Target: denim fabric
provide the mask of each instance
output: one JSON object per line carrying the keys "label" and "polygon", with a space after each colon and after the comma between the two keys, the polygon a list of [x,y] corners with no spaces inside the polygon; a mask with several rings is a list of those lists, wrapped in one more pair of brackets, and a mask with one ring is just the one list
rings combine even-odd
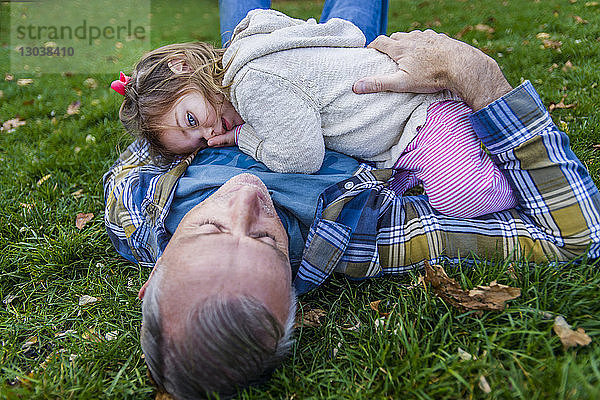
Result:
{"label": "denim fabric", "polygon": [[308,230],[314,218],[316,205],[320,195],[326,188],[351,176],[359,168],[359,162],[348,156],[332,151],[327,151],[322,168],[314,175],[299,174],[284,174],[272,172],[263,164],[243,153],[236,147],[225,147],[223,148],[208,148],[198,153],[179,181],[165,224],[167,231],[172,234],[185,214],[195,206],[213,193],[224,183],[233,176],[246,172],[253,174],[260,178],[268,188],[279,216],[288,234],[289,240],[290,260],[295,271],[301,259]]}
{"label": "denim fabric", "polygon": [[[341,18],[352,22],[362,30],[366,37],[368,43],[372,41],[376,36],[386,33],[387,25],[388,0],[326,0],[323,9],[320,21],[323,23],[332,18]],[[219,0],[220,23],[222,44],[225,46],[230,39],[235,27],[246,15],[251,9],[269,9],[271,6],[271,0]]]}

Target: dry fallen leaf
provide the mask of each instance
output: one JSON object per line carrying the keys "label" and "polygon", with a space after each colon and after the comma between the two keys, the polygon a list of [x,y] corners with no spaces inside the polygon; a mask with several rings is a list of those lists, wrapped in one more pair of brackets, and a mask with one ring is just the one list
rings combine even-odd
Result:
{"label": "dry fallen leaf", "polygon": [[427,261],[425,264],[425,281],[431,285],[435,293],[441,298],[456,307],[471,310],[503,310],[505,307],[505,302],[519,297],[521,293],[521,289],[499,284],[495,281],[491,282],[489,286],[479,286],[467,292],[461,288],[459,284],[453,279],[449,278],[442,266],[438,265],[430,265]]}
{"label": "dry fallen leaf", "polygon": [[8,295],[2,299],[2,303],[7,305],[11,303],[13,300],[17,298],[17,296],[13,295]]}
{"label": "dry fallen leaf", "polygon": [[317,327],[321,325],[320,318],[326,315],[326,313],[324,310],[316,308],[317,309],[312,309],[302,313],[302,312],[298,313],[296,317],[296,322],[293,327]]}
{"label": "dry fallen leaf", "polygon": [[549,72],[551,72],[559,67],[560,66],[556,63],[553,63],[548,69]]}
{"label": "dry fallen leaf", "polygon": [[491,388],[485,377],[482,375],[480,375],[478,385],[481,390],[485,393],[487,394],[491,393]]}
{"label": "dry fallen leaf", "polygon": [[549,34],[545,32],[541,32],[536,35],[536,38],[542,40],[542,39],[546,39],[550,38],[550,34]]}
{"label": "dry fallen leaf", "polygon": [[69,105],[66,112],[69,115],[79,114],[79,109],[81,105],[81,103],[80,101],[76,101],[69,104]]}
{"label": "dry fallen leaf", "polygon": [[560,41],[547,39],[543,39],[542,41],[544,49],[545,48],[549,48],[557,50],[561,48],[562,44],[562,42]]}
{"label": "dry fallen leaf", "polygon": [[86,295],[81,295],[78,301],[78,305],[81,306],[97,302],[101,300],[101,298],[97,298],[92,296]]}
{"label": "dry fallen leaf", "polygon": [[568,60],[561,69],[563,72],[567,72],[573,69],[574,67],[570,60]]}
{"label": "dry fallen leaf", "polygon": [[84,80],[83,85],[87,88],[91,89],[95,89],[99,86],[98,85],[97,81],[93,78],[92,79],[91,77]]}
{"label": "dry fallen leaf", "polygon": [[556,316],[554,320],[553,330],[559,337],[563,345],[564,349],[577,346],[586,346],[590,344],[591,340],[590,336],[586,334],[582,328],[578,328],[576,331],[571,329],[571,326],[567,322],[562,316]]}
{"label": "dry fallen leaf", "polygon": [[5,121],[0,129],[0,131],[12,132],[17,128],[26,124],[26,120],[21,120],[20,117],[16,117],[16,118]]}
{"label": "dry fallen leaf", "polygon": [[36,186],[40,186],[50,178],[52,174],[47,174],[38,180],[36,184],[38,185]]}
{"label": "dry fallen leaf", "polygon": [[38,337],[36,336],[30,336],[21,347],[22,350],[26,350],[27,349],[38,342]]}
{"label": "dry fallen leaf", "polygon": [[574,19],[576,23],[581,24],[587,24],[590,22],[577,15],[574,15],[573,18]]}
{"label": "dry fallen leaf", "polygon": [[93,219],[94,215],[93,213],[78,213],[76,217],[75,226],[76,224],[77,229],[81,230],[87,223]]}
{"label": "dry fallen leaf", "polygon": [[485,24],[476,24],[473,28],[477,31],[484,32],[488,34],[491,34],[495,32],[495,29]]}
{"label": "dry fallen leaf", "polygon": [[22,78],[17,80],[17,85],[20,86],[26,86],[34,82],[33,79],[29,78]]}
{"label": "dry fallen leaf", "polygon": [[464,27],[464,28],[454,35],[454,38],[459,39],[460,39],[467,33],[473,30],[473,26],[469,25],[468,25]]}
{"label": "dry fallen leaf", "polygon": [[24,208],[28,210],[30,210],[34,207],[34,203],[25,203],[19,202],[19,205]]}
{"label": "dry fallen leaf", "polygon": [[155,400],[174,400],[174,399],[170,394],[161,391],[156,393]]}
{"label": "dry fallen leaf", "polygon": [[459,346],[458,350],[458,354],[460,359],[464,361],[474,360],[478,359],[472,355],[461,348]]}
{"label": "dry fallen leaf", "polygon": [[548,109],[550,113],[556,109],[566,109],[575,108],[577,105],[577,103],[565,104],[564,102],[565,98],[566,100],[567,94],[564,94],[559,103],[550,103]]}
{"label": "dry fallen leaf", "polygon": [[75,199],[79,199],[79,198],[83,197],[83,189],[78,189],[78,190],[71,193],[71,194]]}
{"label": "dry fallen leaf", "polygon": [[12,81],[14,78],[14,76],[10,74],[6,73],[5,76],[5,81]]}
{"label": "dry fallen leaf", "polygon": [[374,311],[379,312],[379,304],[380,304],[382,300],[378,300],[376,301],[370,302],[369,307]]}
{"label": "dry fallen leaf", "polygon": [[381,317],[377,319],[376,319],[374,324],[375,326],[375,331],[378,332],[383,329],[384,329],[386,323],[386,319],[385,317]]}

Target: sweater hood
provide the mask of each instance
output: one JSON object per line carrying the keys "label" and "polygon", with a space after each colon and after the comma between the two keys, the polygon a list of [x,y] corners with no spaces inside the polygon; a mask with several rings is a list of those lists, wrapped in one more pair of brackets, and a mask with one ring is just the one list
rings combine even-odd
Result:
{"label": "sweater hood", "polygon": [[304,20],[292,18],[275,10],[254,9],[250,11],[234,30],[231,42],[223,57],[223,65],[229,65],[222,81],[226,85],[231,84],[238,71],[253,60],[272,53],[296,48],[309,47],[364,47],[366,40],[364,35],[360,29],[350,22],[338,18],[334,18],[323,24],[317,24],[315,19]]}

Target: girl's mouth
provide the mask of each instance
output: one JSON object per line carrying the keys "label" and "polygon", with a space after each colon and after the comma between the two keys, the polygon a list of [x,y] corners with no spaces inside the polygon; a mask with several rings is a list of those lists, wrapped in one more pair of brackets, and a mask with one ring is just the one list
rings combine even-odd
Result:
{"label": "girl's mouth", "polygon": [[232,130],[231,129],[227,121],[225,118],[221,118],[223,126],[224,126],[226,131]]}

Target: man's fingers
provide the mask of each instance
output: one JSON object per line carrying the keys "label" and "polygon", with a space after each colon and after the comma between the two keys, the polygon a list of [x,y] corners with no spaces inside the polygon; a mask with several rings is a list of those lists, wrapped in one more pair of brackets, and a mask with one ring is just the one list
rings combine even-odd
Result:
{"label": "man's fingers", "polygon": [[395,54],[392,54],[394,48],[397,44],[397,41],[386,36],[380,35],[366,47],[375,49],[379,51],[387,54],[393,58],[395,57]]}
{"label": "man's fingers", "polygon": [[404,90],[404,78],[408,75],[403,71],[399,71],[393,74],[363,78],[353,84],[353,91],[358,94],[372,93],[386,91],[391,91],[400,92]]}

